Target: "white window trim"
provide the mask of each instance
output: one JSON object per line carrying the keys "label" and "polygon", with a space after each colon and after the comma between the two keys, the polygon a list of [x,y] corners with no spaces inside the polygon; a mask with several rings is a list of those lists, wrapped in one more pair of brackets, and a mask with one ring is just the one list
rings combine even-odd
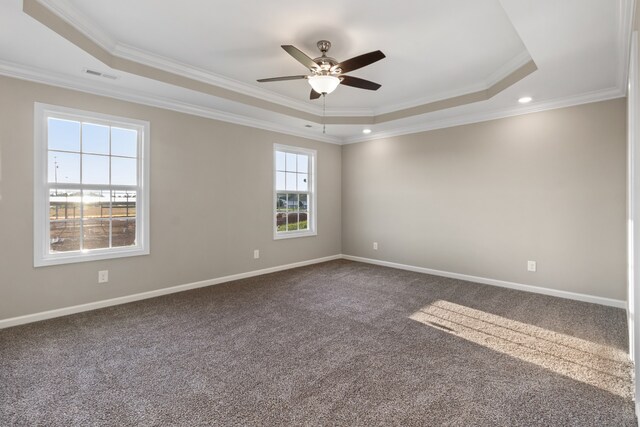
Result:
{"label": "white window trim", "polygon": [[[295,238],[317,236],[317,198],[316,175],[317,151],[315,150],[292,146],[278,144],[274,144],[273,151],[272,169],[273,173],[273,185],[272,183],[273,193],[272,197],[273,205],[272,209],[273,225],[273,239],[275,240]],[[280,232],[277,231],[277,223],[276,218],[277,204],[276,200],[278,191],[276,187],[276,151],[285,151],[300,154],[304,154],[309,156],[311,160],[310,164],[309,183],[309,201],[310,206],[308,210],[312,219],[308,223],[309,230],[300,231]]]}
{"label": "white window trim", "polygon": [[[149,188],[150,178],[149,166],[150,162],[150,126],[149,122],[40,103],[35,103],[34,110],[34,251],[34,266],[36,267],[145,255],[150,254]],[[65,118],[73,120],[86,120],[98,124],[122,126],[126,128],[134,128],[139,132],[138,155],[138,185],[140,189],[137,195],[136,208],[136,246],[100,249],[85,251],[62,252],[53,254],[49,252],[49,222],[47,160],[48,156],[47,125],[47,117]]]}

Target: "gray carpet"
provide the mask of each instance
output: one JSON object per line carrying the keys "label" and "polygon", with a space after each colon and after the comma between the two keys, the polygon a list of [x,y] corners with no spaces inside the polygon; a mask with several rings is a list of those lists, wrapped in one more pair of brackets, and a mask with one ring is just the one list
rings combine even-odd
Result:
{"label": "gray carpet", "polygon": [[571,426],[635,426],[631,393],[630,365],[626,360],[626,322],[623,310],[347,261],[336,261],[22,326],[0,331],[0,426],[143,425],[236,425]]}

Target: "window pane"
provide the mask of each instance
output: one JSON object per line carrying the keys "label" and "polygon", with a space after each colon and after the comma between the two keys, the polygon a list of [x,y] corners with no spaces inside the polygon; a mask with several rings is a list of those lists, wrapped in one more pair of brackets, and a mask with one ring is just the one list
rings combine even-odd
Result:
{"label": "window pane", "polygon": [[277,230],[278,232],[285,231],[286,231],[286,218],[287,214],[284,212],[277,212],[276,215],[276,220]]}
{"label": "window pane", "polygon": [[276,190],[284,190],[286,189],[285,184],[285,172],[276,172]]}
{"label": "window pane", "polygon": [[299,214],[299,218],[298,229],[300,230],[304,230],[308,229],[308,213],[304,212],[300,212]]}
{"label": "window pane", "polygon": [[48,148],[54,150],[72,151],[79,152],[80,150],[80,123],[75,121],[71,121],[52,118],[48,118]]}
{"label": "window pane", "polygon": [[276,210],[279,211],[286,211],[287,207],[287,195],[283,193],[278,193],[276,197]]}
{"label": "window pane", "polygon": [[136,218],[136,205],[137,195],[135,191],[112,191],[112,217],[115,219],[119,219]]}
{"label": "window pane", "polygon": [[276,170],[281,171],[285,171],[285,153],[281,151],[276,151]]}
{"label": "window pane", "polygon": [[296,154],[292,153],[286,153],[286,171],[289,172],[295,172],[297,171],[296,160]]}
{"label": "window pane", "polygon": [[111,154],[119,156],[137,157],[137,131],[128,129],[113,127],[111,130]]}
{"label": "window pane", "polygon": [[115,219],[115,217],[112,222],[112,247],[136,246],[136,218]]}
{"label": "window pane", "polygon": [[113,217],[112,226],[112,247],[132,246],[136,244],[136,204],[137,196],[136,192],[130,191],[123,191],[119,192],[115,191],[112,194],[112,213]]}
{"label": "window pane", "polygon": [[49,250],[53,253],[57,252],[80,251],[80,220],[50,220],[50,245]]}
{"label": "window pane", "polygon": [[51,189],[49,195],[49,217],[51,221],[58,220],[80,219],[81,211],[80,206],[81,198],[81,194],[80,190],[56,189]]}
{"label": "window pane", "polygon": [[308,195],[306,194],[300,194],[299,197],[299,207],[301,211],[307,211],[308,209]]}
{"label": "window pane", "polygon": [[88,123],[82,123],[82,150],[84,153],[105,154],[105,155],[109,154],[109,127]]}
{"label": "window pane", "polygon": [[288,194],[287,197],[287,210],[291,212],[292,211],[297,211],[298,209],[298,203],[299,199],[297,194]]}
{"label": "window pane", "polygon": [[83,222],[83,249],[88,250],[109,248],[110,219],[85,219]]}
{"label": "window pane", "polygon": [[90,155],[82,154],[82,180],[83,184],[100,184],[109,185],[109,157],[100,155]]}
{"label": "window pane", "polygon": [[286,231],[287,210],[287,194],[283,193],[278,193],[276,196],[276,221],[277,231]]}
{"label": "window pane", "polygon": [[48,183],[80,183],[80,156],[79,154],[50,151],[48,154]]}
{"label": "window pane", "polygon": [[295,213],[292,212],[288,213],[288,218],[287,231],[297,231],[298,229],[298,213]]}
{"label": "window pane", "polygon": [[308,173],[308,165],[309,159],[307,155],[303,155],[299,154],[297,156],[297,172],[306,173]]}
{"label": "window pane", "polygon": [[300,191],[307,191],[308,189],[308,175],[299,173],[297,175],[297,190]]}
{"label": "window pane", "polygon": [[111,181],[112,185],[137,185],[137,159],[111,157]]}
{"label": "window pane", "polygon": [[110,219],[109,191],[91,190],[83,190],[83,248],[88,250],[92,249],[109,248]]}
{"label": "window pane", "polygon": [[110,192],[101,190],[84,190],[82,199],[83,203],[83,215],[84,219],[93,218],[110,218],[110,202],[109,198]]}
{"label": "window pane", "polygon": [[296,174],[294,173],[287,172],[286,175],[286,190],[293,191],[297,190],[296,189],[296,180],[297,182]]}
{"label": "window pane", "polygon": [[81,194],[80,190],[71,190],[51,189],[49,192],[49,218],[50,222],[49,233],[49,252],[57,252],[80,251],[80,220],[81,211],[80,206],[81,198]]}

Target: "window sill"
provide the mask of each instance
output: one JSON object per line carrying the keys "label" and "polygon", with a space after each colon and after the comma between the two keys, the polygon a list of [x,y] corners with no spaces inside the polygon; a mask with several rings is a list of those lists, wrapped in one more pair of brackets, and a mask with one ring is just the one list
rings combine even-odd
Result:
{"label": "window sill", "polygon": [[295,238],[308,237],[316,236],[318,232],[314,231],[307,231],[303,232],[288,232],[274,233],[274,240],[278,240]]}
{"label": "window sill", "polygon": [[98,250],[85,253],[78,252],[60,253],[54,255],[50,255],[42,257],[38,257],[34,259],[34,267],[41,267],[57,265],[78,263],[85,262],[128,257],[148,255],[150,250],[142,248],[123,248],[123,249],[103,251]]}

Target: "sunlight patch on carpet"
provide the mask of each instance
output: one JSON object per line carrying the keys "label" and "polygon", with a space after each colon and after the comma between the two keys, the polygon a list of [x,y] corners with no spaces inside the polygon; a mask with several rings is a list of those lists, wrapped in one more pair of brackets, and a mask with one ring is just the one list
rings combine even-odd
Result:
{"label": "sunlight patch on carpet", "polygon": [[631,365],[625,352],[616,348],[602,345],[528,324],[516,321],[443,300],[438,300],[424,307],[411,315],[411,319],[496,351],[536,365],[578,381],[594,386],[625,398],[632,398]]}

